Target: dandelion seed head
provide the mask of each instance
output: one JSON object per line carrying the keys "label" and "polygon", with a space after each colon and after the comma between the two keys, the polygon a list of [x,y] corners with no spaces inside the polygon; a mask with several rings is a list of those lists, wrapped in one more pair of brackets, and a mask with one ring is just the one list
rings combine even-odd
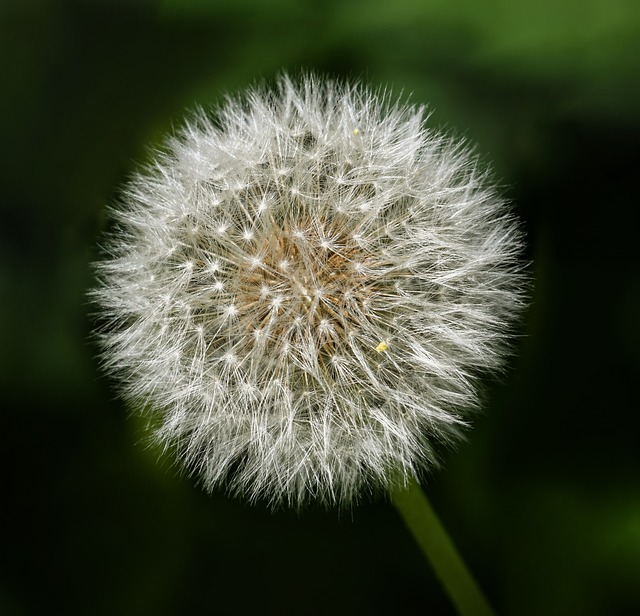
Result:
{"label": "dandelion seed head", "polygon": [[371,491],[387,489],[394,478],[412,476],[437,465],[439,445],[458,441],[478,403],[478,378],[503,366],[512,327],[523,306],[522,235],[517,222],[465,145],[426,128],[424,110],[393,101],[386,93],[306,75],[296,83],[284,75],[273,89],[257,88],[226,103],[212,115],[199,111],[170,141],[151,166],[134,177],[115,216],[120,224],[110,237],[109,256],[97,265],[100,284],[93,293],[104,319],[100,331],[105,369],[119,376],[125,398],[161,419],[154,438],[175,448],[184,465],[210,489],[223,486],[247,499],[301,506],[314,499],[328,505],[353,503]]}

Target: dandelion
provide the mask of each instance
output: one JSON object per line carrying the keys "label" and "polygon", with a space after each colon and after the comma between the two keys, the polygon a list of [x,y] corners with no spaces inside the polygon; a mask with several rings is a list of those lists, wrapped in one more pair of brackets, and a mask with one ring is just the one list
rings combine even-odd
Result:
{"label": "dandelion", "polygon": [[387,489],[437,465],[440,448],[460,439],[478,402],[478,378],[502,367],[510,333],[522,303],[521,234],[517,223],[466,145],[426,128],[424,109],[396,102],[386,93],[306,75],[297,83],[283,76],[274,89],[259,87],[228,101],[212,115],[198,111],[129,185],[114,215],[118,223],[108,242],[109,256],[97,266],[101,285],[93,292],[103,316],[100,332],[105,369],[118,376],[124,397],[157,419],[156,440],[175,449],[186,467],[209,489],[221,486],[248,499],[300,506],[312,500],[329,505],[353,503],[366,493]]}

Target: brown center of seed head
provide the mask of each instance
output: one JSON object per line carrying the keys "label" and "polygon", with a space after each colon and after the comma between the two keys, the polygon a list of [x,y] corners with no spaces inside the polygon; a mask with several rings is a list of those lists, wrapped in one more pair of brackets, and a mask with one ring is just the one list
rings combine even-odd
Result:
{"label": "brown center of seed head", "polygon": [[237,292],[239,325],[248,333],[263,333],[280,348],[283,342],[313,342],[319,360],[333,356],[337,345],[358,328],[354,312],[361,316],[367,304],[366,297],[372,293],[371,283],[362,273],[366,259],[364,251],[348,238],[337,233],[320,233],[301,223],[294,225],[286,221],[281,228],[262,234],[255,244],[255,257],[240,271]]}

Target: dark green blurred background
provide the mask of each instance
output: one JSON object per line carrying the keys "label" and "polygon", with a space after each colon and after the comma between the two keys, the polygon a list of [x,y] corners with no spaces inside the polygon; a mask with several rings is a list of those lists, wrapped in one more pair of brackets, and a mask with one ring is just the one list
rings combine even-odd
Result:
{"label": "dark green blurred background", "polygon": [[3,499],[1,614],[452,614],[449,604],[395,512],[386,502],[366,503],[351,512],[272,513],[217,495],[209,496],[176,471],[170,456],[145,448],[142,420],[130,417],[97,367],[86,298],[107,205],[148,150],[195,104],[209,105],[259,79],[302,68],[387,84],[433,106],[431,124],[470,138],[494,168],[526,227],[535,286],[518,353],[502,382],[488,384],[484,413],[459,451],[446,453],[444,471],[430,478],[427,489],[442,519],[500,613],[522,615],[640,614],[640,407],[638,400],[640,278],[638,272],[640,101],[640,8],[635,0],[484,0],[258,1],[168,0],[164,2],[4,0],[0,6],[1,232],[0,246]]}

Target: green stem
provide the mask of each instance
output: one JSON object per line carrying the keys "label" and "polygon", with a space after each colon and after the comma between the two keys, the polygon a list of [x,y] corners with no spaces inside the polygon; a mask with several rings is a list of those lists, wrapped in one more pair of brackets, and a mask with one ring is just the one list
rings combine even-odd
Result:
{"label": "green stem", "polygon": [[494,613],[437,517],[419,484],[411,478],[406,485],[394,489],[391,494],[392,500],[421,549],[433,568],[443,587],[461,616],[493,616]]}

